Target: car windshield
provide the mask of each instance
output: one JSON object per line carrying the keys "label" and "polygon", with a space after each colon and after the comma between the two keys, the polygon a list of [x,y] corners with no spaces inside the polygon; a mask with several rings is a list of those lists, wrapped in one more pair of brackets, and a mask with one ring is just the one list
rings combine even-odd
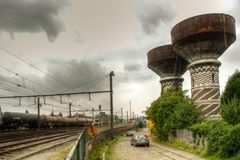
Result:
{"label": "car windshield", "polygon": [[139,140],[149,140],[144,136],[136,136],[136,139]]}

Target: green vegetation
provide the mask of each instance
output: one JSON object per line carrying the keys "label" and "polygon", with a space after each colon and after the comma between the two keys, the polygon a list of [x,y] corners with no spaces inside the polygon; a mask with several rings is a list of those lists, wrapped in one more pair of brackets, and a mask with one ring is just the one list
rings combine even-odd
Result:
{"label": "green vegetation", "polygon": [[224,91],[221,97],[221,115],[224,120],[225,121],[229,124],[235,125],[236,124],[240,123],[240,84],[240,73],[237,69],[234,74],[230,77],[228,81]]}
{"label": "green vegetation", "polygon": [[182,150],[187,151],[191,153],[193,153],[197,155],[199,155],[203,154],[204,150],[203,149],[199,149],[190,145],[187,144],[183,142],[178,140],[169,142],[170,141],[163,141],[158,138],[159,137],[154,137],[152,138],[151,139],[151,140],[162,145],[163,145],[175,148]]}
{"label": "green vegetation", "polygon": [[234,74],[230,77],[229,78],[225,88],[221,96],[221,103],[227,103],[231,100],[235,98],[240,98],[240,73],[237,69]]}
{"label": "green vegetation", "polygon": [[221,97],[221,112],[222,120],[214,121],[205,121],[201,123],[193,125],[191,129],[194,133],[194,137],[203,137],[207,138],[208,144],[206,152],[208,156],[212,156],[219,157],[219,159],[238,160],[240,159],[240,102],[240,72],[237,70],[229,79],[226,86],[224,91]]}
{"label": "green vegetation", "polygon": [[208,155],[213,155],[224,158],[228,158],[238,154],[240,150],[240,124],[234,126],[230,125],[223,121],[208,121],[204,122],[200,123],[202,124],[197,124],[191,127],[191,129],[194,133],[195,135],[202,136],[206,137],[208,141],[207,154]]}
{"label": "green vegetation", "polygon": [[90,149],[89,156],[89,160],[102,160],[102,155],[104,152],[106,147],[108,146],[108,148],[105,154],[105,159],[107,160],[111,160],[112,158],[111,159],[112,155],[112,152],[117,141],[121,136],[121,135],[119,136],[114,138],[114,140],[112,141],[109,139],[107,139],[102,142],[98,144],[91,150]]}
{"label": "green vegetation", "polygon": [[98,144],[92,148],[89,152],[89,160],[102,160],[102,154],[107,146],[108,145],[109,145],[111,141],[109,140],[111,139],[107,139],[105,140],[99,144]]}
{"label": "green vegetation", "polygon": [[195,153],[204,155],[205,158],[209,160],[240,160],[240,92],[240,72],[237,70],[229,79],[226,86],[221,98],[220,110],[222,119],[220,120],[202,120],[199,114],[191,100],[187,97],[181,92],[170,92],[165,94],[161,97],[156,100],[152,102],[151,106],[147,112],[147,117],[154,122],[154,128],[151,130],[156,132],[160,140],[167,140],[169,135],[175,133],[176,129],[182,129],[186,128],[193,131],[194,143],[198,146],[201,142],[204,146],[204,138],[207,139],[207,146],[204,151],[195,152],[195,148],[187,145],[182,142],[177,141],[171,142],[165,142],[166,144],[171,146],[188,150]]}
{"label": "green vegetation", "polygon": [[154,123],[154,129],[161,140],[167,140],[169,135],[171,134],[175,134],[177,128],[178,129],[182,129],[187,128],[196,123],[200,121],[200,114],[197,110],[191,99],[184,95],[185,94],[181,91],[182,92],[168,92],[164,94],[159,98],[156,100],[152,102],[151,106],[147,111],[147,118],[152,120]]}

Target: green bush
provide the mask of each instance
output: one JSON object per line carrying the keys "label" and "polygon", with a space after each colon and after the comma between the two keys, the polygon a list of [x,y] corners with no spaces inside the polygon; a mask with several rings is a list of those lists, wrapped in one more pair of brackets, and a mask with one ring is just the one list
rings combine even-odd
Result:
{"label": "green bush", "polygon": [[182,92],[168,92],[164,94],[159,98],[156,100],[152,102],[151,106],[147,111],[147,118],[152,120],[154,122],[154,126],[156,131],[159,138],[163,140],[167,140],[170,133],[171,134],[175,134],[176,130],[176,129],[180,129],[187,128],[196,123],[200,121],[200,114],[191,100],[181,91]]}
{"label": "green bush", "polygon": [[236,98],[230,99],[228,103],[222,103],[221,106],[221,115],[224,120],[228,123],[234,125],[240,123],[240,100]]}
{"label": "green bush", "polygon": [[221,103],[228,103],[231,99],[235,98],[239,98],[240,96],[240,73],[237,69],[234,74],[230,77],[229,78],[224,90],[221,96]]}
{"label": "green bush", "polygon": [[222,117],[227,123],[235,125],[236,124],[240,123],[240,84],[240,73],[237,69],[234,74],[229,78],[225,88],[221,96],[221,105],[220,107],[221,111],[221,115]]}
{"label": "green bush", "polygon": [[206,121],[199,124],[193,125],[190,129],[194,132],[195,136],[197,135],[206,137],[208,141],[207,151],[208,155],[215,155],[224,158],[232,157],[238,154],[240,150],[240,124],[234,126],[230,125],[223,121]]}

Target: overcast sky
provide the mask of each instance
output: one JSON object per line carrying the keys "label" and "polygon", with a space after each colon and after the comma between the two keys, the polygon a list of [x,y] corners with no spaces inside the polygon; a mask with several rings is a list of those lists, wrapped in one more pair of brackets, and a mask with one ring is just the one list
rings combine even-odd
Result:
{"label": "overcast sky", "polygon": [[[0,52],[1,56],[0,61],[0,96],[26,94],[33,94],[32,90],[39,93],[75,91],[108,90],[108,83],[109,79],[104,77],[112,70],[115,72],[114,81],[114,111],[118,112],[122,107],[125,113],[129,108],[129,102],[131,101],[132,109],[135,113],[139,114],[149,106],[152,101],[159,97],[160,91],[159,76],[147,68],[147,52],[151,49],[158,46],[171,43],[170,34],[171,28],[177,23],[187,18],[200,14],[220,12],[232,15],[236,19],[237,35],[237,40],[219,59],[222,63],[220,70],[220,85],[221,91],[224,89],[227,79],[236,69],[240,68],[239,39],[239,35],[240,13],[239,15],[240,3],[236,0],[203,0],[199,1],[185,0],[98,0],[0,0]],[[90,102],[87,96],[64,97],[66,102],[74,99],[76,105],[81,105],[89,108],[93,107],[97,108],[98,104],[102,104],[105,108],[109,108],[109,102],[108,95],[94,96]],[[19,101],[10,99],[1,101],[0,105],[3,111],[12,110],[23,110],[27,108],[35,113],[34,99],[23,100],[21,107],[17,106]],[[184,80],[183,90],[190,90],[190,79],[188,70],[183,76]],[[42,71],[36,70],[8,53],[12,53],[26,62],[32,64]],[[56,97],[54,105],[68,108],[66,105],[60,105],[56,102],[60,97]],[[22,76],[17,76],[3,68],[9,69]],[[28,77],[35,82],[30,82],[22,77]],[[16,84],[20,84],[29,89],[27,90],[22,87],[17,87]],[[52,106],[46,106],[47,110],[53,109]],[[42,113],[48,113],[46,110]]]}

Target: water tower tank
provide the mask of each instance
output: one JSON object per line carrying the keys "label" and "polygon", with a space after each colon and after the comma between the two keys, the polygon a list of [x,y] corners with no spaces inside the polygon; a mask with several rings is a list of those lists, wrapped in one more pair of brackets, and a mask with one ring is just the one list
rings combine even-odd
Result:
{"label": "water tower tank", "polygon": [[161,93],[163,93],[170,90],[177,90],[181,88],[182,86],[183,78],[180,77],[185,73],[186,69],[186,68],[189,63],[180,56],[177,55],[173,50],[172,45],[165,45],[163,46],[157,47],[149,51],[147,56],[148,58],[148,67],[157,74],[161,77],[160,84],[161,82]]}
{"label": "water tower tank", "polygon": [[236,39],[235,28],[235,21],[233,17],[229,15],[218,13],[210,14],[201,15],[189,18],[179,23],[174,26],[171,32],[172,42],[173,48],[175,52],[189,62],[188,68],[190,72],[191,78],[191,87],[192,99],[195,101],[203,115],[212,117],[219,116],[220,106],[219,78],[219,66],[222,64],[217,60],[225,51]]}

